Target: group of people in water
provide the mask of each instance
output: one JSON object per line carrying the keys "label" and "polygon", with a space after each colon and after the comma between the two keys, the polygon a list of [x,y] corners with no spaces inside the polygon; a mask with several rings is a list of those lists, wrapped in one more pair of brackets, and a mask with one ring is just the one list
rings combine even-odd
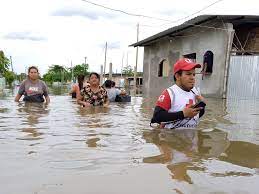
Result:
{"label": "group of people in water", "polygon": [[[126,95],[126,91],[115,88],[115,82],[110,80],[106,80],[102,87],[100,84],[100,75],[94,72],[89,74],[89,80],[86,80],[84,75],[78,75],[78,83],[74,84],[71,89],[70,93],[72,97],[77,99],[77,103],[85,107],[94,106],[108,106],[109,102],[114,102],[117,96]],[[23,95],[23,101],[30,102],[38,102],[40,103],[45,102],[49,104],[50,100],[47,86],[45,82],[39,79],[39,75],[38,68],[32,65],[28,70],[28,76],[26,80],[24,80],[20,86],[18,93],[15,98],[15,101],[18,102]]]}
{"label": "group of people in water", "polygon": [[[175,84],[163,91],[156,103],[153,116],[150,123],[158,123],[163,128],[194,128],[198,125],[200,117],[204,115],[206,103],[204,97],[202,97],[199,91],[195,86],[195,69],[201,67],[201,65],[195,63],[189,59],[182,58],[176,62],[173,67],[173,72]],[[72,97],[77,99],[77,103],[84,107],[99,106],[107,107],[109,103],[116,101],[116,97],[126,95],[125,91],[115,88],[115,83],[110,80],[106,80],[104,84],[100,86],[100,75],[94,72],[89,74],[89,78],[87,81],[84,75],[78,75],[78,83],[73,85],[70,93]],[[24,94],[23,101],[32,102],[44,102],[49,103],[50,101],[47,85],[43,81],[39,79],[38,67],[33,66],[28,69],[28,78],[23,81],[15,98],[17,103]]]}

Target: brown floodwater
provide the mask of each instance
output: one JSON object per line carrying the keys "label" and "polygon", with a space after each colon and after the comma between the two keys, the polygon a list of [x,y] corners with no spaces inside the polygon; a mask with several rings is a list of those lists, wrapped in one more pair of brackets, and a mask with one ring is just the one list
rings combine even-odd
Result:
{"label": "brown floodwater", "polygon": [[194,193],[231,193],[236,194],[259,193],[259,100],[245,100],[231,99],[227,100],[215,99],[209,99],[206,113],[197,129],[161,131],[151,128],[149,124],[155,99],[140,97],[142,96],[132,97],[132,103],[112,103],[109,108],[96,107],[87,109],[79,107],[71,97],[65,94],[66,90],[51,90],[51,103],[47,106],[41,104],[19,103],[13,102],[15,92],[11,91],[4,96],[0,97],[0,194],[7,194],[89,194],[128,194],[137,193],[141,194]]}

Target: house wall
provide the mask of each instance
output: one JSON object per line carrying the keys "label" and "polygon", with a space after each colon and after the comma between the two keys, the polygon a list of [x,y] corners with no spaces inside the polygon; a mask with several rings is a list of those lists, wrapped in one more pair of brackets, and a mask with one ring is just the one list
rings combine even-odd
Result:
{"label": "house wall", "polygon": [[[199,27],[194,27],[186,31],[180,36],[161,39],[150,46],[144,46],[143,82],[144,96],[157,96],[166,88],[174,84],[173,77],[173,64],[185,54],[196,53],[196,62],[202,64],[203,62],[203,55],[207,50],[211,50],[214,54],[214,58],[213,73],[210,75],[206,75],[202,81],[202,74],[196,74],[196,84],[200,89],[203,95],[208,96],[221,98],[223,94],[224,77],[227,55],[229,34],[227,30],[223,30]],[[158,77],[158,65],[164,58],[168,59],[170,66],[170,76],[166,77]],[[232,30],[234,26],[231,24],[226,24],[223,26],[222,22],[213,22],[213,27]],[[197,69],[197,73],[201,71],[201,69]]]}

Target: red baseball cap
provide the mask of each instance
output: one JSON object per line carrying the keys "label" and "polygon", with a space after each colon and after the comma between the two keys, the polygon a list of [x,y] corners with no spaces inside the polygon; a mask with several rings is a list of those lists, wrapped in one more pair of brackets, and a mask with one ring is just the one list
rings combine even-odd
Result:
{"label": "red baseball cap", "polygon": [[192,60],[185,58],[178,60],[174,65],[173,72],[174,70],[174,75],[179,71],[181,70],[188,71],[195,68],[199,68],[202,66],[199,64],[197,64],[192,61]]}

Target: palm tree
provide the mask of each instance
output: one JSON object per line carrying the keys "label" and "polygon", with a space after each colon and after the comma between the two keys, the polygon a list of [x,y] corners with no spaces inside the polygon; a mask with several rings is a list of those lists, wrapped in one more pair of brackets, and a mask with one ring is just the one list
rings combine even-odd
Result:
{"label": "palm tree", "polygon": [[5,56],[3,51],[1,49],[0,52],[0,75],[6,72],[7,71],[8,71],[9,66],[10,62],[9,64],[9,59],[6,57]]}

